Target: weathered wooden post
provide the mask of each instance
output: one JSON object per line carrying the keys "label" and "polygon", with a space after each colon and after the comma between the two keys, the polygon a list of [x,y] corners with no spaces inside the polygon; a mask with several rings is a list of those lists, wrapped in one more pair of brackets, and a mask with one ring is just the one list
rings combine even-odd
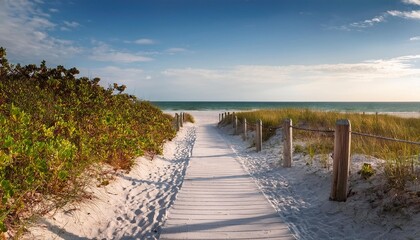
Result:
{"label": "weathered wooden post", "polygon": [[247,121],[244,117],[244,121],[243,119],[244,122],[243,125],[243,140],[246,141],[247,139]]}
{"label": "weathered wooden post", "polygon": [[238,134],[238,118],[239,117],[235,116],[234,123],[234,133],[235,135]]}
{"label": "weathered wooden post", "polygon": [[350,121],[346,119],[337,120],[336,124],[334,146],[333,174],[331,192],[330,199],[334,201],[346,201],[348,192],[348,180],[350,161],[351,135],[351,125]]}
{"label": "weathered wooden post", "polygon": [[176,122],[176,131],[179,131],[180,129],[180,125],[179,121],[180,123],[180,118],[178,113],[175,114]]}
{"label": "weathered wooden post", "polygon": [[262,150],[262,121],[260,120],[258,120],[256,124],[256,151],[259,152]]}
{"label": "weathered wooden post", "polygon": [[184,115],[184,114],[182,111],[180,114],[180,127],[183,127]]}
{"label": "weathered wooden post", "polygon": [[292,119],[285,119],[283,123],[283,167],[291,167],[292,159],[292,152],[293,154],[292,145]]}
{"label": "weathered wooden post", "polygon": [[221,121],[221,114],[219,112],[219,124]]}

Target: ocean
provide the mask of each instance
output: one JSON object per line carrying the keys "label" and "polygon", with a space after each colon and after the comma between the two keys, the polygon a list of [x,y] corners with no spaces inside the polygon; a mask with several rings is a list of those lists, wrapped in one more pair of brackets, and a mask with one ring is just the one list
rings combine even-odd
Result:
{"label": "ocean", "polygon": [[265,109],[290,108],[296,108],[329,111],[360,112],[420,112],[420,102],[223,102],[189,101],[154,101],[153,104],[166,111],[171,110],[242,110]]}

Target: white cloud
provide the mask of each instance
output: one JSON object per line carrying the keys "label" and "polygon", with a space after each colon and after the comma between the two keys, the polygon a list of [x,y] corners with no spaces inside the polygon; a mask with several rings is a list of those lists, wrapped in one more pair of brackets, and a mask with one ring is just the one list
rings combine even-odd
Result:
{"label": "white cloud", "polygon": [[420,55],[414,55],[388,59],[370,60],[358,63],[327,64],[313,65],[263,66],[259,65],[245,65],[224,69],[185,68],[167,69],[162,72],[167,88],[172,90],[161,96],[171,96],[176,99],[178,95],[184,97],[182,93],[189,93],[188,97],[193,100],[289,100],[360,101],[414,100],[419,101],[420,97],[417,92],[420,87],[420,69],[415,67],[416,62],[420,60]]}
{"label": "white cloud", "polygon": [[[208,100],[219,101],[223,100],[262,101],[396,101],[420,101],[418,93],[420,86],[420,69],[416,65],[420,59],[420,55],[410,55],[387,59],[368,60],[356,63],[325,64],[311,65],[288,65],[280,66],[258,65],[242,65],[219,69],[197,68],[173,68],[164,70],[158,73],[135,68],[124,68],[113,66],[88,70],[90,77],[99,76],[103,80],[102,85],[107,86],[115,82],[127,85],[127,93],[134,94],[142,99],[153,100]],[[87,70],[81,69],[83,74]]]}
{"label": "white cloud", "polygon": [[106,44],[101,42],[96,42],[97,46],[93,48],[92,54],[91,54],[90,58],[97,61],[109,62],[122,63],[144,62],[152,61],[153,59],[149,57],[146,57],[142,55],[137,53],[133,53],[118,51],[112,48]]}
{"label": "white cloud", "polygon": [[64,23],[63,21],[64,25],[70,28],[75,28],[81,25],[77,22],[73,21],[69,22],[71,21],[64,21]]}
{"label": "white cloud", "polygon": [[392,16],[399,17],[400,17],[408,19],[420,19],[420,10],[407,11],[403,11],[394,10],[386,12]]}
{"label": "white cloud", "polygon": [[409,4],[420,5],[420,0],[402,0],[403,2]]}
{"label": "white cloud", "polygon": [[50,12],[55,13],[59,12],[59,10],[54,8],[50,8],[49,10]]}
{"label": "white cloud", "polygon": [[358,22],[351,23],[349,26],[349,27],[356,28],[365,28],[374,26],[374,25],[385,21],[385,15],[381,15],[383,16],[378,16],[371,19],[366,20]]}
{"label": "white cloud", "polygon": [[23,0],[16,1],[12,0],[4,0],[0,2],[0,42],[2,46],[6,48],[11,61],[17,61],[23,63],[35,62],[44,59],[48,61],[57,61],[64,57],[68,57],[81,52],[80,48],[75,46],[72,42],[50,36],[49,31],[53,31],[58,26],[49,19],[49,14],[45,13],[39,6],[40,2],[35,1]]}
{"label": "white cloud", "polygon": [[132,42],[140,45],[152,45],[157,43],[154,40],[146,38],[140,38],[142,39],[138,39]]}
{"label": "white cloud", "polygon": [[170,48],[164,51],[171,54],[172,54],[184,52],[187,52],[187,49],[183,48]]}
{"label": "white cloud", "polygon": [[413,41],[419,41],[420,40],[420,36],[414,36],[416,37],[412,37],[408,40]]}
{"label": "white cloud", "polygon": [[156,82],[152,78],[149,73],[142,69],[136,68],[126,68],[114,66],[105,66],[107,67],[99,68],[87,69],[81,68],[79,69],[81,73],[80,76],[86,76],[91,78],[96,77],[102,78],[100,84],[105,87],[114,84],[112,83],[124,84],[127,86],[126,93],[133,94],[143,99],[151,99],[149,93],[158,92],[163,87],[161,86],[156,87]]}

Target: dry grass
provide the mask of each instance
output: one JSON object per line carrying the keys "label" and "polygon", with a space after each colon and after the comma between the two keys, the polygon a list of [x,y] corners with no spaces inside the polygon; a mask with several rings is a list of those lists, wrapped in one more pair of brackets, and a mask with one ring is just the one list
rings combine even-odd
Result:
{"label": "dry grass", "polygon": [[[294,126],[325,130],[334,130],[335,126],[335,122],[339,119],[349,119],[351,123],[353,131],[416,142],[420,142],[420,119],[414,118],[404,118],[382,114],[343,113],[335,112],[327,112],[297,109],[275,109],[271,110],[262,110],[247,112],[240,112],[236,114],[240,120],[246,118],[248,123],[253,124],[260,118],[264,124],[263,135],[263,139],[267,139],[273,135],[276,131],[269,128],[281,126],[284,119],[288,118],[292,119]],[[369,155],[387,160],[385,172],[390,184],[394,187],[403,188],[407,181],[418,181],[419,177],[419,170],[420,146],[411,144],[401,143],[353,135],[352,138],[352,154],[357,153]],[[305,148],[300,150],[308,153],[311,152],[315,154],[328,154],[332,152],[334,139],[332,134],[320,133],[316,133],[294,129],[293,134],[294,138],[303,140],[308,143]],[[224,124],[232,123],[232,119],[225,119]]]}

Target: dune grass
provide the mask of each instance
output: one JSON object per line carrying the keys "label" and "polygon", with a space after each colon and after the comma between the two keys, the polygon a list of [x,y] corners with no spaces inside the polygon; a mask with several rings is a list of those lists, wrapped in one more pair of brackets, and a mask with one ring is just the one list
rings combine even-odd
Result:
{"label": "dune grass", "polygon": [[[334,130],[336,120],[341,119],[349,119],[351,123],[352,131],[417,142],[420,142],[420,119],[414,118],[403,118],[395,116],[380,114],[346,113],[316,111],[305,109],[275,109],[271,110],[262,110],[247,112],[240,112],[236,114],[240,120],[246,118],[248,123],[255,123],[258,119],[262,120],[264,126],[263,131],[263,139],[267,140],[271,136],[276,132],[272,128],[281,125],[284,119],[288,118],[292,119],[294,126],[317,129],[328,130]],[[399,143],[360,136],[352,135],[351,152],[369,155],[386,160],[385,172],[391,185],[403,188],[406,182],[412,180],[418,180],[419,172],[415,170],[420,165],[419,161],[420,155],[420,146],[403,143]],[[295,140],[301,140],[306,141],[307,145],[298,147],[295,150],[314,155],[317,154],[331,154],[333,150],[333,134],[311,132],[294,129],[293,134]],[[231,119],[226,119],[227,124],[231,122]]]}
{"label": "dune grass", "polygon": [[194,119],[193,115],[192,115],[189,113],[184,113],[184,117],[186,122],[195,123],[195,119]]}

